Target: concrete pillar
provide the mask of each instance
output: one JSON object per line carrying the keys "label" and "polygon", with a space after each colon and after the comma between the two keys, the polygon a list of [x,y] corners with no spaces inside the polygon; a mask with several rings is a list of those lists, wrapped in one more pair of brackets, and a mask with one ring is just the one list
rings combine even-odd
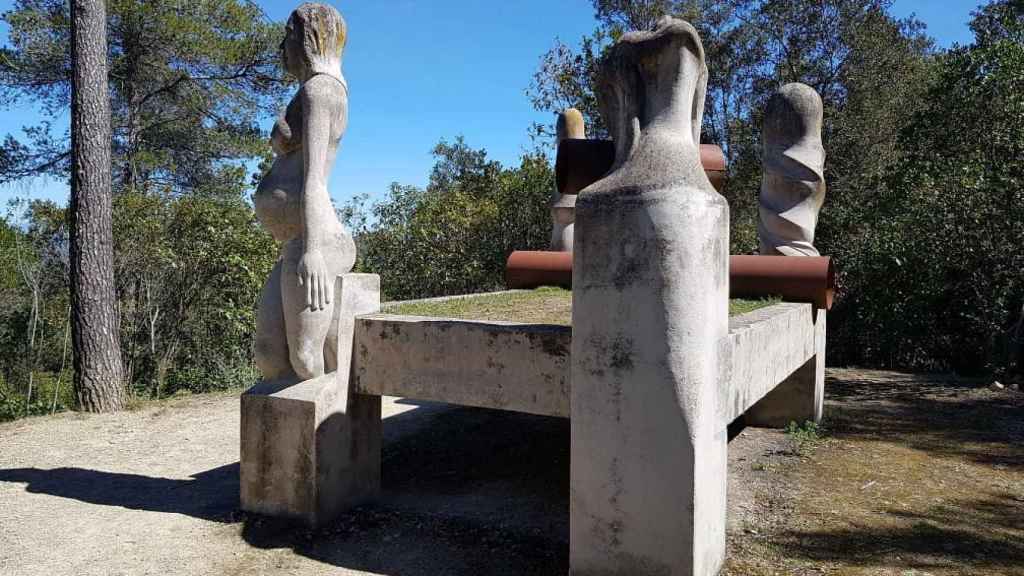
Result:
{"label": "concrete pillar", "polygon": [[338,371],[295,384],[287,382],[261,382],[243,394],[241,400],[241,507],[244,511],[299,520],[313,527],[328,523],[345,509],[377,495],[380,489],[381,443],[381,397],[355,394],[350,391],[354,322],[355,316],[377,312],[380,308],[379,276],[367,274],[346,274],[338,278],[335,303],[338,322]]}
{"label": "concrete pillar", "polygon": [[608,175],[581,192],[577,203],[574,266],[571,415],[570,573],[577,576],[606,575],[712,576],[718,573],[724,558],[726,507],[726,424],[717,417],[717,399],[728,355],[728,205],[710,184],[699,160],[699,135],[707,73],[702,46],[695,30],[683,21],[665,18],[653,32],[627,34],[602,61],[598,91],[602,113],[616,143],[616,161]]}
{"label": "concrete pillar", "polygon": [[791,422],[802,424],[808,421],[820,423],[823,413],[825,353],[826,343],[826,311],[817,309],[815,324],[815,354],[805,363],[745,413],[745,423],[750,426],[760,427],[781,428],[786,426]]}

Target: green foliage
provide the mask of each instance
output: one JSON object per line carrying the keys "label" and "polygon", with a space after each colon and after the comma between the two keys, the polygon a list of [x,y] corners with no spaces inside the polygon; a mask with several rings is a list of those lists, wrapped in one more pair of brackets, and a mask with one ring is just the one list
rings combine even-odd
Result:
{"label": "green foliage", "polygon": [[514,250],[545,249],[549,243],[551,223],[548,202],[554,183],[553,172],[546,158],[540,155],[525,155],[519,168],[509,169],[487,159],[485,151],[472,149],[460,138],[453,143],[440,142],[433,152],[437,160],[426,189],[393,184],[389,199],[365,209],[365,198],[358,199],[343,210],[343,217],[355,233],[360,257],[358,269],[381,274],[384,294],[391,300],[484,291],[502,287],[505,259]]}
{"label": "green foliage", "polygon": [[[279,253],[271,237],[257,223],[252,209],[244,200],[201,196],[164,196],[123,192],[114,200],[115,273],[121,316],[122,353],[135,396],[162,397],[183,390],[198,392],[249,385],[258,375],[251,356],[256,304],[262,285]],[[0,277],[15,280],[0,286],[0,420],[73,407],[67,276],[66,210],[51,203],[35,202],[26,207],[24,222],[16,227],[7,220],[0,221],[0,239],[3,256]]]}
{"label": "green foliage", "polygon": [[1022,367],[1024,331],[1024,161],[1024,2],[995,1],[976,13],[972,26],[977,37],[973,45],[954,48],[940,59],[937,74],[928,87],[924,105],[904,127],[899,142],[906,156],[883,182],[888,194],[875,206],[871,231],[860,240],[847,266],[848,298],[841,322],[849,326],[849,361],[931,368],[951,367],[961,372],[999,372]]}
{"label": "green foliage", "polygon": [[[251,160],[266,160],[270,149],[256,121],[277,112],[286,87],[279,65],[278,43],[283,33],[281,23],[270,22],[251,0],[203,0],[183,3],[107,0],[109,86],[112,104],[115,264],[125,365],[135,394],[157,397],[183,389],[197,391],[249,384],[257,375],[250,355],[257,295],[278,253],[271,238],[256,225],[252,209],[242,198],[248,192]],[[70,407],[71,356],[68,341],[68,247],[65,209],[51,203],[19,205],[20,216],[0,221],[0,418]],[[0,50],[0,102],[6,105],[31,103],[44,115],[42,124],[26,127],[20,139],[9,135],[0,146],[0,183],[47,174],[60,178],[68,177],[69,138],[52,127],[62,122],[70,100],[70,14],[67,0],[17,0],[2,16],[9,40]]]}
{"label": "green foliage", "polygon": [[114,200],[115,270],[122,313],[122,334],[126,369],[137,389],[157,398],[182,388],[197,391],[243,386],[257,378],[251,357],[256,305],[260,290],[278,255],[272,239],[258,224],[251,209],[244,201],[195,197],[172,198],[138,194],[122,194]]}
{"label": "green foliage", "polygon": [[[270,153],[257,122],[258,117],[274,113],[285,90],[278,67],[277,43],[282,35],[280,24],[267,22],[258,6],[247,0],[207,0],[187,2],[145,2],[138,0],[113,0],[106,2],[108,17],[108,57],[113,127],[113,170],[115,190],[191,192],[236,196],[247,182],[244,162]],[[9,135],[0,148],[0,183],[46,173],[62,178],[68,176],[68,137],[53,131],[51,122],[60,120],[70,105],[70,13],[66,0],[19,0],[1,17],[9,28],[9,43],[0,49],[0,103],[30,102],[41,109],[46,120],[38,126],[26,127],[22,140]]]}
{"label": "green foliage", "polygon": [[879,366],[997,372],[1024,367],[1024,231],[1021,160],[1024,135],[1022,104],[1023,3],[1019,0],[994,0],[978,11],[971,25],[977,42],[938,54],[919,21],[894,19],[889,13],[891,0],[633,0],[593,0],[598,27],[576,52],[560,44],[543,57],[529,92],[537,109],[554,112],[571,105],[581,108],[597,135],[602,134],[592,90],[594,67],[604,49],[625,30],[649,28],[660,14],[674,14],[693,22],[704,41],[710,74],[703,140],[723,145],[731,166],[726,196],[730,203],[733,253],[748,253],[756,247],[757,196],[760,185],[760,126],[763,107],[771,93],[783,84],[800,80],[821,93],[825,106],[826,177],[829,191],[817,231],[816,246],[837,261],[841,291],[830,325],[830,362]]}
{"label": "green foliage", "polygon": [[786,427],[785,431],[793,453],[802,456],[807,455],[822,439],[824,431],[819,425],[812,421],[805,421],[802,425],[792,420]]}
{"label": "green foliage", "polygon": [[73,403],[70,384],[71,364],[68,354],[68,301],[66,289],[66,251],[61,228],[53,226],[51,204],[36,202],[24,207],[29,221],[27,227],[14,226],[8,217],[0,219],[0,250],[6,255],[0,258],[0,341],[0,420],[64,409]]}

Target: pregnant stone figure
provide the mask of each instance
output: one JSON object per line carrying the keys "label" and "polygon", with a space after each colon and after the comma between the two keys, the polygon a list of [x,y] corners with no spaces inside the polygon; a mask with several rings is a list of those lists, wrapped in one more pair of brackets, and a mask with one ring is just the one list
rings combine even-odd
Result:
{"label": "pregnant stone figure", "polygon": [[258,219],[284,247],[265,286],[259,304],[255,350],[256,362],[266,381],[305,381],[336,369],[337,316],[335,312],[335,286],[337,277],[351,270],[355,259],[355,244],[336,216],[327,191],[328,177],[348,122],[348,88],[341,71],[341,58],[346,39],[346,24],[338,11],[329,5],[306,3],[294,10],[286,24],[286,36],[280,46],[284,68],[302,84],[271,132],[271,143],[276,159],[260,183],[253,201]]}

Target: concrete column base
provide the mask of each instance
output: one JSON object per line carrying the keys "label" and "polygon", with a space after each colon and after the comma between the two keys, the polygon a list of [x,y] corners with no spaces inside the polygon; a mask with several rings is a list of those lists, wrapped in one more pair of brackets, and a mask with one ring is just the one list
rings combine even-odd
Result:
{"label": "concrete column base", "polygon": [[755,404],[745,414],[745,423],[751,427],[782,428],[793,422],[801,425],[808,421],[820,424],[823,414],[826,323],[826,312],[818,309],[815,330],[815,354],[791,375]]}
{"label": "concrete column base", "polygon": [[299,520],[313,527],[325,525],[347,508],[376,496],[380,489],[381,439],[381,397],[350,393],[354,317],[375,312],[380,308],[379,277],[365,274],[348,274],[339,278],[336,303],[339,317],[338,371],[295,384],[287,382],[261,382],[243,394],[241,400],[241,458],[240,469],[241,507],[244,511]]}

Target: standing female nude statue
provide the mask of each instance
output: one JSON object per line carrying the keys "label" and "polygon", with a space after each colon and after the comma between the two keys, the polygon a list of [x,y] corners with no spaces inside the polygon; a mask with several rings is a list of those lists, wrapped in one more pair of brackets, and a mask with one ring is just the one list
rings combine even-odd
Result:
{"label": "standing female nude statue", "polygon": [[256,362],[265,380],[301,381],[317,377],[336,368],[337,319],[334,308],[335,278],[351,270],[355,259],[355,244],[336,216],[328,194],[327,180],[347,124],[348,88],[341,72],[341,56],[346,40],[346,24],[335,7],[306,2],[290,15],[281,49],[284,68],[302,83],[300,88],[274,126],[270,139],[276,158],[259,185],[254,198],[255,210],[260,221],[283,246],[282,253],[264,288],[259,305],[255,351]]}

